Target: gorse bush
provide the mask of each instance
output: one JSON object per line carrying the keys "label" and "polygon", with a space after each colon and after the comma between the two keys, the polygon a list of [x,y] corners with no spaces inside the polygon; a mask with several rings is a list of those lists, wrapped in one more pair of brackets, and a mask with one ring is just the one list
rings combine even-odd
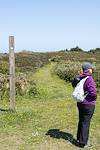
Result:
{"label": "gorse bush", "polygon": [[81,68],[81,63],[77,61],[77,62],[68,61],[66,62],[61,62],[59,63],[55,66],[54,71],[60,78],[65,80],[68,81],[72,81],[73,77],[77,76],[75,75],[79,73],[78,72]]}
{"label": "gorse bush", "polygon": [[61,56],[57,55],[53,57],[49,60],[52,62],[60,62],[62,58]]}
{"label": "gorse bush", "polygon": [[[65,80],[71,82],[75,76],[79,74],[81,67],[82,63],[77,61],[76,62],[72,61],[66,61],[68,62],[64,61],[63,62],[57,63],[57,64],[54,69],[54,71],[60,78]],[[93,76],[96,82],[97,88],[100,88],[100,73],[99,68],[100,70],[100,65],[98,64],[94,64],[96,65],[96,69],[93,74]]]}
{"label": "gorse bush", "polygon": [[43,66],[49,62],[48,58],[43,54],[39,53],[31,53],[25,52],[27,53],[24,52],[20,52],[22,53],[15,54],[15,61],[16,67],[16,71],[21,72],[28,72],[26,71],[30,72],[29,71],[35,72],[36,70],[37,69]]}
{"label": "gorse bush", "polygon": [[[48,64],[49,60],[48,54],[47,56],[45,53],[41,53],[27,52],[18,52],[20,53],[15,53],[15,66],[16,72],[25,72],[29,71],[28,72],[30,71],[35,72],[36,70],[37,69],[45,65],[46,64]],[[0,73],[7,74],[9,73],[9,55],[7,54],[4,55],[0,54]]]}
{"label": "gorse bush", "polygon": [[0,61],[0,73],[4,74],[8,74],[9,72],[9,66],[7,62],[5,61]]}
{"label": "gorse bush", "polygon": [[93,75],[96,82],[97,88],[99,88],[100,91],[100,71],[98,70],[99,71],[95,71],[95,73]]}
{"label": "gorse bush", "polygon": [[27,94],[32,95],[36,95],[37,93],[36,83],[32,80],[30,79],[29,78],[25,73],[23,74],[24,73],[19,73],[16,77],[15,83],[16,91],[16,95],[23,95]]}
{"label": "gorse bush", "polygon": [[[16,74],[15,83],[16,96],[23,96],[25,95],[34,96],[38,93],[37,90],[36,84],[33,80],[29,79],[27,75],[25,74],[19,73],[17,76]],[[2,98],[7,97],[8,99],[9,95],[9,76],[2,74],[0,74],[0,99],[4,99]]]}
{"label": "gorse bush", "polygon": [[8,96],[7,92],[8,94],[8,85],[9,87],[8,83],[8,79],[6,75],[0,73],[0,99],[3,99],[3,96],[7,94]]}

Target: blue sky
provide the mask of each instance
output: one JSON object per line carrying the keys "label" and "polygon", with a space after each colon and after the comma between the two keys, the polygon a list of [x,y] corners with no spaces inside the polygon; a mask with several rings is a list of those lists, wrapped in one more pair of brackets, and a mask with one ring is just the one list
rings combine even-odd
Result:
{"label": "blue sky", "polygon": [[16,51],[26,50],[37,51],[53,51],[65,49],[69,49],[73,47],[79,46],[81,48],[85,50],[89,50],[93,48],[100,47],[100,1],[98,0],[0,0],[0,51],[3,52],[8,52],[8,39],[9,35],[14,35],[15,39],[15,47]]}

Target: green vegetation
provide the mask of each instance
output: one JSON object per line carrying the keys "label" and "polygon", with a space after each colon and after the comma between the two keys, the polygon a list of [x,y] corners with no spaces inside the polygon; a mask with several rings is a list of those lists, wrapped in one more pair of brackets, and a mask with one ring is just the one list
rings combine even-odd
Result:
{"label": "green vegetation", "polygon": [[[36,83],[32,80],[30,79],[31,75],[34,72],[39,68],[43,66],[49,62],[49,60],[47,56],[45,54],[41,53],[33,53],[25,52],[15,53],[15,60],[16,78],[15,82],[16,88],[16,97],[19,96],[27,95],[31,96],[35,96],[38,92],[37,93]],[[9,58],[8,54],[0,54],[0,98],[1,100],[7,98],[8,100],[9,94]]]}
{"label": "green vegetation", "polygon": [[82,52],[83,50],[77,46],[75,48],[71,48],[70,51]]}
{"label": "green vegetation", "polygon": [[71,61],[61,61],[59,64],[58,62],[54,69],[54,71],[60,78],[65,80],[71,82],[73,78],[77,75],[81,68],[81,64],[78,60],[77,62]]}
{"label": "green vegetation", "polygon": [[[36,97],[22,96],[24,97],[17,97],[16,106],[16,112],[14,113],[3,111],[0,112],[0,149],[5,150],[56,150],[54,149],[61,150],[76,150],[81,149],[72,144],[73,142],[74,144],[74,139],[76,136],[77,129],[78,113],[76,108],[76,104],[73,101],[71,97],[72,89],[71,84],[66,82],[62,80],[56,75],[52,73],[56,63],[52,63],[40,69],[34,74],[32,75],[31,73],[31,79],[35,81],[37,85],[37,88],[39,92]],[[100,148],[100,134],[99,129],[100,121],[99,117],[100,111],[100,95],[98,95],[96,110],[92,121],[90,133],[90,142],[95,144],[95,146],[92,150],[99,150]],[[5,100],[3,100],[0,105],[1,108],[8,108],[9,106],[9,102]]]}
{"label": "green vegetation", "polygon": [[[75,76],[79,74],[81,69],[81,66],[83,62],[75,61],[61,61],[58,63],[57,64],[54,69],[55,74],[57,74],[60,78],[65,80],[71,82]],[[100,86],[100,64],[96,63],[95,62],[96,69],[93,74],[94,78],[95,79],[98,90],[99,90]]]}
{"label": "green vegetation", "polygon": [[[37,90],[36,83],[31,79],[31,75],[30,73],[28,74],[22,73],[18,73],[16,74],[15,83],[16,97],[21,96],[27,95],[34,96],[38,93]],[[6,98],[7,99],[9,99],[9,90],[10,92],[9,85],[9,76],[2,74],[0,74],[0,100],[2,100]]]}
{"label": "green vegetation", "polygon": [[[98,48],[94,50],[92,51],[94,52],[88,51],[88,52],[81,50],[78,46],[74,48],[71,49],[73,50],[68,51],[68,50],[56,52],[39,53],[33,52],[26,52],[28,51],[24,52],[16,53],[15,55],[16,71],[17,72],[31,72],[29,71],[35,72],[38,68],[42,67],[50,62],[48,61],[50,60],[59,62],[60,60],[69,61],[67,60],[74,61],[81,61],[79,62],[88,61],[93,62],[100,63],[100,49]],[[9,69],[9,63],[8,65],[9,58],[8,54],[0,54],[0,73],[7,74]]]}
{"label": "green vegetation", "polygon": [[[73,89],[70,82],[75,75],[76,75],[80,68],[81,63],[87,61],[91,62],[96,64],[97,69],[93,77],[96,79],[98,90],[100,86],[100,54],[99,49],[87,52],[82,51],[78,46],[69,51],[66,49],[65,51],[45,53],[23,52],[15,54],[16,68],[16,111],[17,112],[13,113],[8,110],[9,106],[9,73],[8,54],[0,54],[0,96],[2,100],[0,100],[0,148],[3,150],[56,150],[64,150],[66,149],[71,150],[75,150],[80,149],[74,145],[77,130],[78,114],[77,110],[76,105],[73,101],[71,95]],[[99,129],[100,121],[99,117],[100,111],[100,93],[98,93],[98,96],[96,110],[92,121],[90,133],[90,142],[95,144],[94,150],[99,150],[100,144],[100,136]]]}

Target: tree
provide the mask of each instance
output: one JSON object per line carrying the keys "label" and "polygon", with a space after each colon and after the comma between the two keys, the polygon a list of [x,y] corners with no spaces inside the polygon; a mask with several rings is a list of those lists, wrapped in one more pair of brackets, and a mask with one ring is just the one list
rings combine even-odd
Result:
{"label": "tree", "polygon": [[100,48],[95,48],[97,49],[92,49],[88,51],[90,52],[94,52],[92,53],[99,52],[100,52]]}
{"label": "tree", "polygon": [[70,51],[73,51],[82,52],[83,50],[77,46],[75,48],[71,48]]}

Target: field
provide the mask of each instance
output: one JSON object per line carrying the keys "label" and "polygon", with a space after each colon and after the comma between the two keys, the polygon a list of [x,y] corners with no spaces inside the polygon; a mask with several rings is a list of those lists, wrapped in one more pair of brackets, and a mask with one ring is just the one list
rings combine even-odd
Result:
{"label": "field", "polygon": [[[56,64],[57,63],[51,63],[37,70],[35,73],[31,74],[31,78],[36,82],[37,86],[38,94],[35,96],[30,96],[26,95],[21,97],[22,96],[18,96],[16,102],[16,112],[12,113],[8,111],[0,111],[0,149],[5,150],[67,150],[75,150],[82,149],[75,146],[75,141],[77,129],[78,115],[76,104],[72,99],[71,95],[72,91],[72,87],[70,83],[63,80],[53,73],[53,69]],[[95,147],[94,146],[93,150],[99,150],[100,148],[100,134],[99,130],[100,122],[99,116],[100,112],[100,96],[98,93],[98,96],[96,108],[94,116],[91,123],[90,135],[90,139],[89,139],[91,143],[94,143]],[[3,108],[8,108],[9,106],[9,102],[5,99],[2,101],[0,101],[0,107]]]}
{"label": "field", "polygon": [[[25,51],[27,52],[20,52],[15,54],[16,71],[17,72],[28,72],[30,71],[35,72],[37,68],[39,68],[43,66],[49,62],[51,60],[57,61],[61,60],[68,61],[68,60],[72,61],[76,62],[74,61],[78,61],[82,62],[85,61],[94,62],[100,64],[100,52],[94,52],[96,53],[88,52],[69,52],[63,51],[55,52],[39,53],[33,52],[29,52]],[[0,73],[3,73],[4,74],[9,72],[9,63],[8,65],[9,58],[8,54],[0,54]]]}

